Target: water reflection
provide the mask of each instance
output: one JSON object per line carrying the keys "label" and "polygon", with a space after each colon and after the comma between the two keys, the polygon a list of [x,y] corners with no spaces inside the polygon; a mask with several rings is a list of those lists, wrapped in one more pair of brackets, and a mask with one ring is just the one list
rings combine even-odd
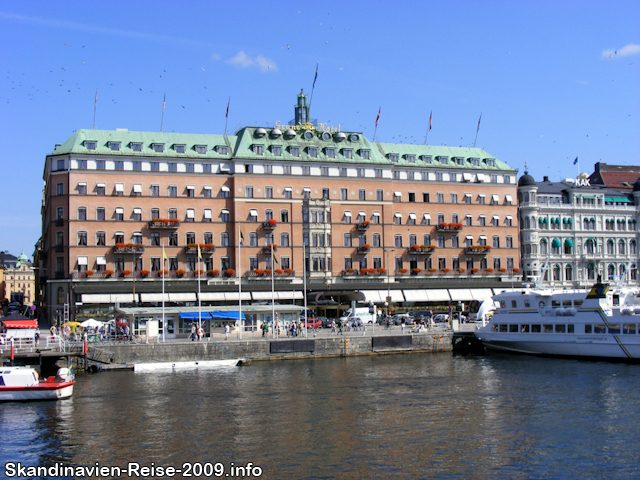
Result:
{"label": "water reflection", "polygon": [[263,467],[265,478],[520,478],[563,477],[602,478],[627,478],[637,472],[635,459],[640,425],[633,413],[640,405],[637,393],[640,380],[637,366],[508,356],[453,357],[444,353],[411,355],[325,359],[317,361],[255,362],[250,367],[146,374],[112,372],[79,378],[73,399],[57,402],[0,405],[2,459],[39,465],[60,461],[70,464],[124,465],[129,461],[179,466],[186,461],[205,461],[243,464],[250,461]]}

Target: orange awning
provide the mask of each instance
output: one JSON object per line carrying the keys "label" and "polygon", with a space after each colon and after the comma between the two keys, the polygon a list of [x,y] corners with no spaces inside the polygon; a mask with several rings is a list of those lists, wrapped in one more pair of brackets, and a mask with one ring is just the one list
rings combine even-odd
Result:
{"label": "orange awning", "polygon": [[19,329],[27,328],[38,329],[38,324],[36,318],[32,320],[3,320],[4,325],[8,329]]}

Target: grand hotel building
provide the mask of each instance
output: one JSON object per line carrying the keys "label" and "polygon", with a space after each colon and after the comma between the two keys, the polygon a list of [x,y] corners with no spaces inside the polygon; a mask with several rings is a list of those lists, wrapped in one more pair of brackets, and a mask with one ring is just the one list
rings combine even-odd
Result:
{"label": "grand hotel building", "polygon": [[[201,302],[237,304],[240,278],[243,303],[271,302],[271,267],[278,302],[302,304],[302,290],[306,284],[310,307],[333,318],[354,299],[383,306],[389,295],[393,306],[408,306],[465,301],[492,293],[490,289],[510,285],[520,277],[516,171],[480,148],[461,148],[372,142],[361,133],[340,131],[325,124],[310,124],[306,94],[299,93],[292,126],[244,127],[232,135],[209,135],[127,131],[79,130],[45,158],[41,237],[37,261],[50,322],[69,303],[72,316],[99,315],[120,304],[154,305],[161,299],[161,275],[165,275],[165,299],[177,305],[196,303],[199,268]],[[272,265],[272,246],[277,264]],[[198,262],[198,244],[203,258]]]}

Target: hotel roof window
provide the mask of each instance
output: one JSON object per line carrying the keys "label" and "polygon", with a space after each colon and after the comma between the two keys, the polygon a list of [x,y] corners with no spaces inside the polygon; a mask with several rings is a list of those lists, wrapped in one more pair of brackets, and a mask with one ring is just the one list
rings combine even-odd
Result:
{"label": "hotel roof window", "polygon": [[431,164],[432,162],[432,156],[426,155],[424,156],[422,156],[422,160],[426,163]]}
{"label": "hotel roof window", "polygon": [[353,150],[351,149],[344,149],[343,148],[342,153],[345,158],[349,158],[349,159],[353,158]]}
{"label": "hotel roof window", "polygon": [[308,151],[309,156],[313,157],[317,157],[318,150],[317,147],[310,147],[309,146]]}
{"label": "hotel roof window", "polygon": [[163,153],[164,151],[164,144],[162,143],[153,143],[152,145],[153,151],[159,153]]}
{"label": "hotel roof window", "polygon": [[310,140],[314,137],[313,132],[309,130],[306,130],[303,135],[305,139]]}
{"label": "hotel roof window", "polygon": [[201,154],[206,154],[207,152],[207,145],[196,145],[195,147],[196,153]]}
{"label": "hotel roof window", "polygon": [[459,165],[464,165],[464,161],[465,161],[464,157],[457,157],[453,160]]}
{"label": "hotel roof window", "polygon": [[95,141],[85,141],[85,145],[86,149],[91,150],[96,150],[97,144],[97,142]]}
{"label": "hotel roof window", "polygon": [[399,155],[394,153],[390,153],[389,155],[388,153],[388,157],[391,162],[398,162]]}
{"label": "hotel roof window", "polygon": [[323,140],[330,140],[331,138],[331,133],[327,132],[323,132],[322,137]]}
{"label": "hotel roof window", "polygon": [[121,142],[110,142],[112,141],[108,142],[109,149],[113,151],[120,151]]}
{"label": "hotel roof window", "polygon": [[290,153],[293,157],[294,156],[298,157],[300,153],[300,147],[296,146],[290,146]]}
{"label": "hotel roof window", "polygon": [[436,159],[438,162],[443,163],[448,163],[448,157],[446,156],[437,156]]}
{"label": "hotel roof window", "polygon": [[130,146],[133,151],[138,151],[138,152],[142,151],[142,143],[136,142],[131,142]]}
{"label": "hotel roof window", "polygon": [[469,158],[470,163],[475,166],[479,166],[480,160],[479,158]]}
{"label": "hotel roof window", "polygon": [[216,147],[216,150],[218,154],[224,155],[228,154],[228,148],[229,147],[220,145]]}
{"label": "hotel roof window", "polygon": [[326,156],[330,158],[335,158],[335,148],[326,148],[325,151]]}
{"label": "hotel roof window", "polygon": [[360,150],[360,156],[364,159],[370,159],[370,150],[366,150],[362,149],[364,150]]}
{"label": "hotel roof window", "polygon": [[358,142],[359,140],[359,135],[355,134],[351,134],[349,137],[349,140],[353,142]]}
{"label": "hotel roof window", "polygon": [[494,167],[495,165],[495,160],[493,159],[485,159],[487,166]]}
{"label": "hotel roof window", "polygon": [[281,156],[282,154],[282,146],[280,145],[275,145],[271,146],[271,153],[276,156]]}
{"label": "hotel roof window", "polygon": [[173,146],[176,153],[185,153],[186,149],[186,145],[182,144],[177,144]]}
{"label": "hotel roof window", "polygon": [[253,153],[257,155],[262,155],[263,153],[264,146],[261,144],[253,144],[252,147]]}
{"label": "hotel roof window", "polygon": [[406,155],[406,161],[410,163],[415,163],[415,155]]}

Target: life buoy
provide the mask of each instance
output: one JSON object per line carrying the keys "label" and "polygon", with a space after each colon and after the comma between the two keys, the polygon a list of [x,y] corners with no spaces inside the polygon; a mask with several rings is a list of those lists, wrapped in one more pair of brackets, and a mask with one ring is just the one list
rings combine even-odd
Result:
{"label": "life buoy", "polygon": [[543,308],[545,307],[545,303],[544,301],[540,301],[538,305],[539,305],[539,308]]}

